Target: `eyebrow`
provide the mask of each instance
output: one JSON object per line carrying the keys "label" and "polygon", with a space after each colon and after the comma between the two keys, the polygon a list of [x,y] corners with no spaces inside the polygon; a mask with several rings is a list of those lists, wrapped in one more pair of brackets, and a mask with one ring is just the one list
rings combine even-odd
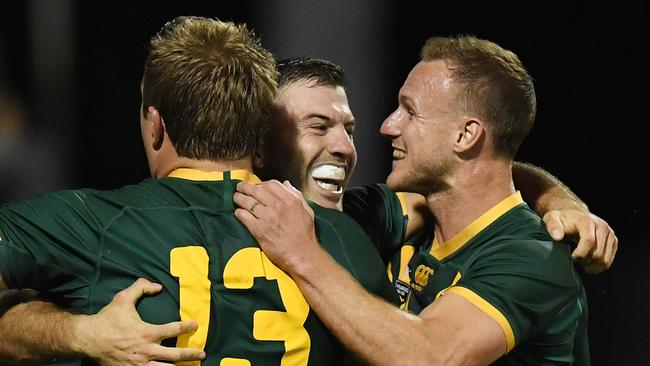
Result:
{"label": "eyebrow", "polygon": [[331,118],[328,116],[321,114],[315,113],[311,113],[304,117],[303,120],[306,120],[314,118],[322,119],[329,122],[331,121]]}
{"label": "eyebrow", "polygon": [[399,102],[403,104],[406,104],[410,106],[415,106],[415,103],[412,98],[406,95],[402,94],[400,94],[398,98]]}
{"label": "eyebrow", "polygon": [[[333,123],[332,118],[326,115],[317,113],[311,113],[303,118],[302,120],[304,121],[308,120],[312,118],[316,118],[324,120],[327,124],[331,124]],[[354,117],[350,120],[346,120],[343,124],[347,126],[353,124],[351,125],[355,125],[356,121]]]}

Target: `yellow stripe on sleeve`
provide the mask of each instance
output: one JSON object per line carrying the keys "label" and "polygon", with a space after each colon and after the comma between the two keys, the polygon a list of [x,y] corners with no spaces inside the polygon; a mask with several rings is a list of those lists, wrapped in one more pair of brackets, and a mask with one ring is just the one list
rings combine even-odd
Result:
{"label": "yellow stripe on sleeve", "polygon": [[510,351],[515,345],[515,338],[514,333],[507,319],[498,309],[474,292],[464,287],[458,286],[454,286],[446,290],[446,293],[452,292],[465,298],[496,321],[502,329],[506,338],[506,353]]}

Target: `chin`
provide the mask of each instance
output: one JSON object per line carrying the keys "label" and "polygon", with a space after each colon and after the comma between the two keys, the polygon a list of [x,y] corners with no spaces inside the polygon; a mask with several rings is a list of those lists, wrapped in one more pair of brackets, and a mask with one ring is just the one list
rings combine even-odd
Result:
{"label": "chin", "polygon": [[315,203],[322,207],[341,211],[342,209],[342,201],[340,200],[335,202],[330,199],[323,197],[319,195],[311,195],[307,197],[306,198],[306,199]]}
{"label": "chin", "polygon": [[403,183],[401,179],[394,174],[392,173],[387,177],[386,182],[386,184],[389,189],[394,192],[398,192],[403,191],[402,184],[400,183]]}
{"label": "chin", "polygon": [[333,202],[329,200],[323,199],[315,201],[314,202],[321,206],[325,208],[337,210],[341,210],[342,205],[341,202]]}

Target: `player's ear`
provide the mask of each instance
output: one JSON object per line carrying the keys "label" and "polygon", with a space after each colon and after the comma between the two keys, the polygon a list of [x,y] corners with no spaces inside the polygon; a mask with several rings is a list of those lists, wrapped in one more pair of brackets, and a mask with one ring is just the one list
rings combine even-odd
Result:
{"label": "player's ear", "polygon": [[482,144],[482,142],[485,138],[485,133],[484,124],[482,120],[474,118],[467,118],[460,127],[456,135],[454,146],[454,150],[458,153],[462,153],[470,150],[474,150]]}
{"label": "player's ear", "polygon": [[164,120],[155,106],[148,106],[148,115],[147,119],[151,125],[151,130],[153,145],[152,147],[156,150],[159,150],[162,146],[166,130]]}
{"label": "player's ear", "polygon": [[264,168],[264,152],[262,147],[259,147],[255,152],[253,155],[252,164],[253,162],[253,168],[257,171]]}

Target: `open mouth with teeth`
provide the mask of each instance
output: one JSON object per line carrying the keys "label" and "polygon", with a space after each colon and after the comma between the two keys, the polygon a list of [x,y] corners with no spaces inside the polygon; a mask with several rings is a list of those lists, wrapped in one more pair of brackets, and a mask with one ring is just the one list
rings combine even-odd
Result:
{"label": "open mouth with teeth", "polygon": [[394,160],[400,160],[405,158],[406,156],[406,152],[403,150],[395,148],[393,148],[393,155],[392,155]]}
{"label": "open mouth with teeth", "polygon": [[315,181],[318,186],[324,190],[334,193],[342,193],[343,189],[342,185],[345,179],[346,173],[345,168],[329,164],[324,164],[316,167],[311,171],[311,176]]}

